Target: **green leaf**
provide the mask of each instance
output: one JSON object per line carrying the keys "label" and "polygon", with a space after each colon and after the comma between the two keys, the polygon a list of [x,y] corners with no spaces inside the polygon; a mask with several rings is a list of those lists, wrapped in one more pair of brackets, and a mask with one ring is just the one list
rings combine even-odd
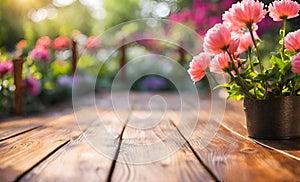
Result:
{"label": "green leaf", "polygon": [[296,76],[296,74],[291,71],[289,72],[287,72],[284,78],[284,82],[294,79]]}
{"label": "green leaf", "polygon": [[264,74],[258,74],[257,76],[253,77],[253,80],[256,82],[262,82],[260,81],[265,82],[267,80],[267,76]]}
{"label": "green leaf", "polygon": [[230,84],[226,83],[224,84],[218,85],[212,89],[215,90],[221,88],[226,88],[230,87]]}
{"label": "green leaf", "polygon": [[270,64],[271,62],[272,66],[278,66],[281,70],[284,66],[284,62],[279,58],[275,56],[272,56],[270,59]]}
{"label": "green leaf", "polygon": [[296,55],[298,53],[294,51],[292,51],[285,49],[285,55],[289,56],[287,57],[292,57]]}
{"label": "green leaf", "polygon": [[228,99],[230,99],[241,100],[243,97],[244,96],[243,91],[241,87],[234,83],[234,84],[231,85],[228,91],[229,94]]}

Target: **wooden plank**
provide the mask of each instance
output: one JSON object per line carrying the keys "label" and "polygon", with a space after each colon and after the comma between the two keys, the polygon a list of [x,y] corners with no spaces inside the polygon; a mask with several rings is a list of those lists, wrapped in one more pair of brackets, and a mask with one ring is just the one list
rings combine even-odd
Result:
{"label": "wooden plank", "polygon": [[[221,126],[211,141],[208,134],[203,135],[203,130],[206,126],[208,119],[209,112],[201,112],[199,123],[193,135],[189,140],[190,144],[207,167],[211,169],[220,181],[263,181],[267,179],[270,181],[290,181],[297,180],[300,174],[300,169],[296,166],[300,166],[300,162],[291,158],[289,158],[273,150],[270,150],[257,144],[253,141],[231,132],[231,131]],[[218,127],[217,122],[210,121],[213,126]],[[209,143],[206,147],[202,146],[207,142]],[[187,125],[189,121],[187,118]]]}
{"label": "wooden plank", "polygon": [[[31,118],[29,119],[21,119],[8,122],[4,122],[0,123],[0,141],[10,138],[19,134],[21,134],[27,131],[29,131],[36,128],[41,126],[44,121],[40,118]],[[46,120],[45,122],[47,122]]]}
{"label": "wooden plank", "polygon": [[0,122],[0,141],[2,141],[8,138],[10,138],[16,135],[21,134],[27,131],[29,131],[38,127],[40,127],[45,124],[61,117],[55,114],[51,114],[51,115],[38,116],[26,118],[16,118],[9,121],[4,122]]}
{"label": "wooden plank", "polygon": [[71,106],[68,101],[67,103],[63,103],[59,104],[54,107],[48,109],[48,112],[42,113],[41,114],[24,117],[17,117],[3,118],[0,122],[0,141],[4,140],[23,133],[46,124],[57,119],[62,116],[67,115],[73,112]]}
{"label": "wooden plank", "polygon": [[[124,109],[128,108],[122,106],[124,97],[122,92],[116,95],[121,99],[114,104],[121,106],[115,108],[111,100],[110,94],[103,94],[96,104],[100,109],[98,115],[103,119],[101,124],[96,118],[90,117],[92,110],[86,106],[80,113],[87,121],[79,124],[82,130],[88,128],[85,134],[75,139],[81,132],[77,127],[72,115],[66,115],[35,129],[0,142],[0,181],[12,181],[17,179],[23,181],[82,181],[86,179],[101,181],[109,179],[113,181],[202,181],[210,180],[233,181],[290,181],[299,181],[300,172],[298,154],[299,148],[299,140],[289,140],[281,142],[267,143],[267,148],[259,145],[253,140],[248,138],[245,132],[244,118],[240,106],[241,102],[235,103],[227,108],[224,121],[213,139],[209,142],[207,147],[203,148],[203,140],[208,140],[209,135],[203,135],[203,130],[206,126],[209,113],[210,103],[208,99],[200,101],[200,108],[189,103],[179,103],[176,94],[156,94],[164,98],[168,106],[166,113],[160,97],[153,97],[149,107],[148,102],[154,94],[148,93],[132,94],[129,99],[133,110],[126,128],[121,136],[126,121],[118,121],[122,118],[126,120],[124,115],[129,115],[130,111]],[[162,141],[172,150],[185,141],[182,135],[186,137],[186,128],[189,129],[200,109],[200,117],[198,125],[188,143],[184,145],[178,151],[162,160],[141,165],[133,165],[127,164],[138,160],[134,158],[145,158],[151,156],[155,159],[153,152],[158,150],[150,147],[145,150],[138,150],[136,146]],[[121,154],[114,156],[128,163],[113,162],[104,155],[99,155],[102,149],[95,149],[106,145],[104,153],[116,154],[119,149]],[[179,117],[180,113],[178,109],[181,104],[185,113]],[[135,152],[136,156],[126,154],[126,151]],[[109,137],[106,132],[101,132],[102,127],[112,135]],[[171,133],[175,134],[171,140],[166,139]],[[218,127],[216,123],[212,122],[212,127]],[[140,121],[144,122],[148,125],[140,125]],[[188,101],[193,103],[193,97]],[[144,126],[144,129],[134,128]],[[91,141],[97,144],[91,146]],[[180,126],[183,121],[186,125]],[[89,137],[88,141],[82,139]],[[120,150],[118,147],[121,141]]]}
{"label": "wooden plank", "polygon": [[98,153],[88,144],[83,135],[80,136],[80,137],[64,146],[58,151],[46,160],[36,167],[20,180],[21,181],[77,181],[79,182],[87,180],[92,182],[93,181],[106,181],[111,166],[112,160]]}
{"label": "wooden plank", "polygon": [[80,134],[80,132],[74,121],[74,116],[75,115],[71,114],[66,116],[61,117],[57,120],[53,121],[48,124],[12,138],[8,139],[4,141],[0,142],[1,149],[0,150],[0,177],[0,181],[11,181],[16,180],[18,176],[29,170],[50,154],[65,144],[70,140]]}
{"label": "wooden plank", "polygon": [[[214,180],[214,179],[207,170],[203,167],[187,144],[185,140],[170,121],[169,114],[174,112],[173,111],[164,113],[160,108],[164,108],[164,104],[161,104],[161,99],[153,99],[151,104],[151,109],[144,106],[148,106],[148,100],[154,95],[146,94],[139,98],[136,97],[134,108],[140,110],[134,110],[129,120],[122,136],[122,141],[118,158],[112,177],[112,181],[205,181]],[[145,128],[141,130],[142,126],[138,124],[139,120],[141,122],[147,123]],[[151,123],[153,124],[151,128]],[[172,138],[169,137],[170,134]]]}
{"label": "wooden plank", "polygon": [[[86,116],[86,120],[94,120],[83,123],[79,123],[88,130],[78,138],[64,146],[58,151],[32,170],[20,180],[23,181],[76,181],[80,182],[88,179],[88,181],[104,181],[108,178],[114,158],[118,149],[120,140],[120,134],[124,127],[125,121],[120,121],[121,119],[126,120],[131,112],[124,110],[117,113],[113,111],[113,109],[110,97],[105,97],[100,100],[96,100],[100,108],[99,113],[100,118],[90,118],[87,116],[92,115],[92,110],[87,109],[77,114],[81,117],[80,115]],[[104,125],[104,128],[99,127]]]}

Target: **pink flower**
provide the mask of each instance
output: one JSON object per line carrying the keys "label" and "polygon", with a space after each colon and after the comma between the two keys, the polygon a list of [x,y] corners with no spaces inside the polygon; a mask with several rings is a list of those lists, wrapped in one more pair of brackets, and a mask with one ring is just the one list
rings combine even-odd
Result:
{"label": "pink flower", "polygon": [[100,40],[96,37],[89,37],[86,43],[85,47],[89,50],[91,51],[95,51],[99,48],[100,44]]}
{"label": "pink flower", "polygon": [[[245,32],[247,33],[236,33],[234,36],[238,39],[240,40],[238,49],[237,50],[238,53],[240,54],[244,52],[248,51],[249,47],[251,48],[254,47],[254,44],[251,37],[250,32]],[[253,32],[254,36],[255,39],[259,39],[257,34],[255,33],[257,32]]]}
{"label": "pink flower", "polygon": [[232,38],[230,41],[229,47],[228,48],[228,52],[232,54],[234,54],[237,50],[239,46],[240,42],[240,41],[241,40],[237,39]]}
{"label": "pink flower", "polygon": [[264,5],[263,3],[253,0],[243,0],[242,2],[238,2],[235,4],[233,4],[231,8],[223,14],[223,16],[224,24],[234,30],[244,28],[248,28],[255,24],[259,22],[263,19],[267,12],[267,11],[263,9]]}
{"label": "pink flower", "polygon": [[1,63],[0,61],[0,78],[7,73],[12,73],[13,71],[13,65],[12,61],[6,61]]}
{"label": "pink flower", "polygon": [[289,0],[281,0],[279,1],[277,0],[275,1],[269,5],[270,17],[273,18],[274,21],[281,21],[284,19],[288,19],[293,18],[298,16],[298,13],[300,9],[300,5],[297,2]]}
{"label": "pink flower", "polygon": [[295,73],[300,74],[300,53],[298,53],[292,60],[292,69],[291,70]]}
{"label": "pink flower", "polygon": [[49,52],[45,47],[41,46],[37,46],[31,51],[30,56],[36,61],[40,61],[45,62],[45,63],[50,61],[51,57]]}
{"label": "pink flower", "polygon": [[47,36],[43,36],[41,37],[40,37],[37,41],[36,45],[41,46],[42,46],[47,49],[48,48],[51,46],[51,39]]}
{"label": "pink flower", "polygon": [[22,84],[22,88],[29,94],[33,96],[35,96],[39,94],[41,90],[40,83],[36,79],[31,76],[29,77],[24,80],[23,80]]}
{"label": "pink flower", "polygon": [[209,67],[211,59],[211,54],[207,53],[200,53],[199,55],[195,56],[191,62],[190,63],[190,67],[188,71],[189,74],[191,78],[194,82],[200,81],[205,75],[205,69]]}
{"label": "pink flower", "polygon": [[53,43],[52,47],[56,50],[60,51],[63,50],[70,49],[71,45],[71,42],[68,37],[64,36],[61,36],[57,38],[53,41]]}
{"label": "pink flower", "polygon": [[230,58],[228,54],[226,53],[221,53],[217,55],[216,55],[212,61],[211,60],[210,71],[216,73],[220,73],[224,72],[224,69],[228,67],[230,60]]}
{"label": "pink flower", "polygon": [[205,51],[207,52],[211,52],[217,54],[224,52],[229,47],[231,40],[231,35],[230,31],[225,25],[221,24],[217,24],[210,29],[209,29],[204,38],[204,44],[203,46]]}
{"label": "pink flower", "polygon": [[298,31],[288,33],[284,39],[284,44],[286,48],[287,49],[291,51],[298,52],[300,51],[300,30],[296,30]]}

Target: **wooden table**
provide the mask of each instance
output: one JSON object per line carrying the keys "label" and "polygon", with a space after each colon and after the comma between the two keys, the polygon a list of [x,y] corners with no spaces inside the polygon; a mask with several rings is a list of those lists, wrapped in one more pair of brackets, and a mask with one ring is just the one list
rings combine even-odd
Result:
{"label": "wooden table", "polygon": [[[96,135],[104,138],[98,138],[109,152],[113,152],[113,159],[102,154],[89,139],[94,126],[91,122],[81,123],[79,128],[77,124],[71,104],[57,106],[51,109],[47,113],[23,118],[10,118],[0,123],[0,182],[13,181],[300,181],[300,139],[278,141],[256,140],[247,137],[244,115],[241,101],[228,101],[223,121],[220,126],[215,121],[209,121],[218,131],[210,141],[209,133],[203,133],[208,121],[211,104],[209,96],[200,95],[200,108],[195,108],[195,98],[185,99],[183,103],[179,102],[177,93],[130,93],[130,101],[131,109],[117,108],[122,117],[120,118],[114,109],[109,93],[102,93],[96,96],[97,111],[107,132],[111,133],[114,138],[108,137],[98,130]],[[159,142],[168,146],[175,152],[167,154],[160,160],[152,156],[152,150],[154,155],[159,148],[150,148],[133,156],[125,153],[129,146],[135,151],[135,146],[143,145],[147,146],[154,142]],[[148,101],[154,95],[158,95],[165,100],[168,106],[161,120],[153,128],[139,129],[133,126],[139,122],[154,122],[162,112],[164,104],[151,102],[152,112],[148,106]],[[191,137],[186,137],[184,127],[178,127],[180,122],[187,126],[191,126],[199,113],[199,119]],[[88,106],[79,111],[87,120],[91,121]],[[171,141],[166,139],[171,133],[176,137]],[[124,93],[116,93],[121,102]],[[201,146],[205,140],[209,141],[205,147]],[[178,110],[179,106],[183,106],[182,111]],[[138,160],[142,164],[131,164],[137,162]],[[150,118],[142,119],[150,114]],[[120,122],[124,117],[126,121]],[[181,145],[176,149],[177,143]],[[173,142],[171,146],[167,142]]]}

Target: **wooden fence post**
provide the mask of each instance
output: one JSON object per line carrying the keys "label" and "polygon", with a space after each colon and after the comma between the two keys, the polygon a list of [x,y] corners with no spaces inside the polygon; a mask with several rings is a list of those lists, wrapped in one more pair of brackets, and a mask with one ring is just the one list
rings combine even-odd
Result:
{"label": "wooden fence post", "polygon": [[178,49],[179,57],[179,63],[182,65],[184,65],[185,61],[185,50],[181,47],[179,45]]}
{"label": "wooden fence post", "polygon": [[126,75],[125,68],[122,68],[125,66],[126,62],[126,45],[124,45],[124,39],[122,42],[122,47],[120,47],[121,54],[120,63],[120,69],[122,69],[121,72],[122,79],[125,79]]}
{"label": "wooden fence post", "polygon": [[75,74],[77,63],[77,43],[73,38],[72,40],[72,64],[71,62],[72,66],[71,75],[73,76]]}
{"label": "wooden fence post", "polygon": [[18,58],[13,60],[14,78],[15,91],[14,92],[14,110],[17,115],[22,115],[23,113],[23,106],[22,89],[22,70],[23,60],[22,58]]}

